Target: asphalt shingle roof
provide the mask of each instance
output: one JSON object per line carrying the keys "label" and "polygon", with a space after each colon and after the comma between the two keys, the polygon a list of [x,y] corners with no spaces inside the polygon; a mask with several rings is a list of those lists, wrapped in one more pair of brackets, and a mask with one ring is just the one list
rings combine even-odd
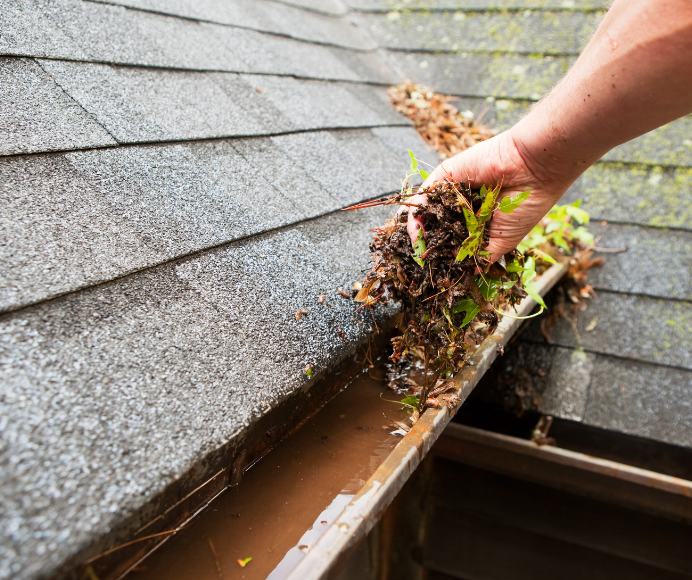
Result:
{"label": "asphalt shingle roof", "polygon": [[[0,419],[1,489],[0,578],[36,578],[72,570],[94,546],[115,545],[138,517],[146,524],[162,508],[158,498],[174,481],[196,487],[207,474],[207,458],[237,443],[257,420],[309,388],[372,334],[375,321],[368,310],[359,312],[336,291],[357,281],[368,261],[368,230],[390,216],[390,209],[341,214],[340,208],[399,189],[410,149],[433,164],[436,160],[404,118],[395,113],[386,99],[385,86],[400,79],[366,34],[354,25],[340,2],[219,2],[137,3],[137,8],[79,0],[0,2],[0,237]],[[303,307],[310,313],[299,321],[294,314]]]}
{"label": "asphalt shingle roof", "polygon": [[[308,388],[371,334],[374,320],[335,293],[358,279],[368,260],[367,231],[390,214],[389,209],[340,214],[342,207],[398,189],[409,149],[433,164],[435,159],[405,120],[390,109],[383,88],[407,75],[458,96],[470,109],[486,108],[499,129],[512,123],[564,73],[603,9],[597,1],[489,0],[402,1],[401,7],[476,11],[463,17],[440,11],[391,17],[392,1],[349,2],[366,10],[353,14],[338,0],[126,2],[0,0],[0,329],[0,578],[37,578],[70,569],[98,538],[116,544],[123,523],[147,515],[157,494],[185,476],[193,485],[211,454],[236,442],[258,418]],[[586,358],[575,360],[571,334],[559,327],[552,347],[530,330],[516,352],[535,359],[549,372],[544,405],[552,412],[587,423],[691,446],[688,407],[692,404],[689,324],[691,150],[685,140],[691,120],[684,119],[616,150],[584,176],[566,196],[581,197],[595,218],[622,223],[598,229],[605,245],[629,245],[630,253],[610,256],[608,267],[593,276],[600,296],[579,324],[600,317],[595,330],[585,335]],[[450,52],[447,45],[466,41],[492,23],[517,27],[517,34]],[[677,278],[658,275],[658,254],[676,263]],[[448,25],[448,41],[429,33],[434,23]],[[522,54],[554,47],[556,55]],[[302,371],[308,363],[316,370],[312,380]],[[303,307],[310,313],[297,322],[295,312]],[[497,7],[520,11],[483,13]],[[613,377],[627,379],[625,392]]]}

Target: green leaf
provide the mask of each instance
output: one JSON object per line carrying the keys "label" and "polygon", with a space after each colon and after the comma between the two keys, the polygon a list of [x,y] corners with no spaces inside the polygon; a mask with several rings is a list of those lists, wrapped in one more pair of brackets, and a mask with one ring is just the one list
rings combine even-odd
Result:
{"label": "green leaf", "polygon": [[572,218],[581,224],[589,224],[589,216],[587,212],[577,207],[571,205],[566,207],[566,213]]}
{"label": "green leaf", "polygon": [[424,170],[420,170],[419,173],[424,181],[425,180],[429,177],[429,172],[428,172]]}
{"label": "green leaf", "polygon": [[456,261],[461,261],[470,256],[474,255],[476,251],[480,245],[480,236],[477,234],[473,235],[470,235],[463,243],[456,257]]}
{"label": "green leaf", "polygon": [[534,283],[529,281],[524,283],[524,289],[536,302],[538,304],[544,308],[547,308],[543,299],[538,292],[537,287]]}
{"label": "green leaf", "polygon": [[463,215],[464,213],[467,228],[470,234],[472,235],[477,232],[480,226],[479,222],[474,213],[466,208],[462,206]]}
{"label": "green leaf", "polygon": [[519,264],[518,260],[515,260],[511,262],[506,266],[506,271],[516,273],[522,272],[526,269],[525,268]]}
{"label": "green leaf", "polygon": [[479,275],[476,278],[476,282],[483,296],[486,300],[491,301],[496,297],[498,292],[502,285],[502,282],[500,278],[484,278]]}
{"label": "green leaf", "polygon": [[488,192],[486,188],[487,194],[484,200],[478,213],[478,223],[483,224],[491,218],[493,213],[496,200],[499,194],[500,190],[499,186],[494,189],[489,191]]}
{"label": "green leaf", "polygon": [[419,400],[414,396],[408,396],[401,400],[401,403],[415,408],[419,408],[418,407]]}
{"label": "green leaf", "polygon": [[502,212],[506,214],[510,214],[529,197],[531,191],[526,191],[519,194],[513,197],[515,198],[506,197],[501,200],[499,208]]}
{"label": "green leaf", "polygon": [[572,233],[572,237],[578,239],[584,243],[590,245],[594,243],[594,237],[585,227],[581,226],[575,229],[574,229]]}
{"label": "green leaf", "polygon": [[469,232],[469,237],[464,241],[456,258],[456,261],[462,261],[467,257],[475,254],[481,244],[482,239],[483,227],[482,225],[473,213],[473,212],[462,206],[463,213],[465,217],[467,228]]}
{"label": "green leaf", "polygon": [[533,250],[534,255],[547,262],[553,264],[557,263],[555,259],[547,253],[535,248]]}
{"label": "green leaf", "polygon": [[551,235],[550,240],[558,247],[562,249],[569,254],[571,251],[568,245],[561,234],[561,232],[556,232]]}
{"label": "green leaf", "polygon": [[532,257],[526,258],[524,272],[522,275],[522,279],[525,285],[532,280],[536,276],[535,265],[535,261]]}
{"label": "green leaf", "polygon": [[462,328],[471,322],[480,311],[481,309],[471,298],[467,298],[460,301],[457,305],[452,308],[452,313],[457,314],[464,312],[466,313],[465,317],[461,324]]}
{"label": "green leaf", "polygon": [[431,319],[432,317],[430,313],[426,313],[422,318],[421,322],[424,323]]}
{"label": "green leaf", "polygon": [[411,150],[408,150],[411,160],[410,169],[410,173],[413,175],[418,173],[418,163],[416,158]]}
{"label": "green leaf", "polygon": [[422,227],[418,231],[418,235],[416,240],[413,245],[414,250],[414,254],[412,254],[412,258],[422,267],[424,267],[425,263],[421,257],[425,252],[427,248],[425,242]]}

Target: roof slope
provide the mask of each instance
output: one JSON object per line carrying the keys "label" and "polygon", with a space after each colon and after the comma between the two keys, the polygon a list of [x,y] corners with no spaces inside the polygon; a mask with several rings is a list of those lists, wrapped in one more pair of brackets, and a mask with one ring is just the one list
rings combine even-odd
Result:
{"label": "roof slope", "polygon": [[[342,214],[340,208],[399,189],[410,149],[434,162],[412,127],[390,107],[383,88],[399,79],[369,37],[352,24],[339,0],[124,2],[0,0],[0,462],[0,578],[38,578],[69,570],[98,541],[130,522],[144,523],[167,505],[151,505],[160,492],[185,476],[193,483],[207,477],[205,459],[236,442],[259,418],[312,385],[372,333],[375,320],[367,311],[358,312],[336,292],[357,280],[368,261],[368,230],[389,215],[389,210]],[[299,321],[294,314],[303,307],[310,313]],[[312,379],[302,369],[313,364]]]}
{"label": "roof slope", "polygon": [[[598,296],[579,317],[578,329],[586,357],[572,356],[578,340],[570,325],[562,319],[553,335],[553,346],[547,347],[538,327],[541,321],[532,322],[519,347],[506,357],[503,372],[511,372],[515,366],[529,365],[548,374],[535,380],[543,394],[542,411],[600,427],[692,447],[692,251],[692,117],[687,116],[612,150],[574,184],[562,201],[581,200],[594,221],[591,228],[601,239],[598,246],[614,248],[627,246],[628,252],[606,255],[606,267],[590,271]],[[479,113],[487,109],[483,122],[492,121],[499,131],[510,127],[567,70],[598,24],[604,9],[601,1],[487,0],[423,0],[412,3],[404,0],[350,0],[364,29],[381,42],[409,78],[458,97],[458,107]],[[586,325],[597,319],[596,328],[587,332]]]}

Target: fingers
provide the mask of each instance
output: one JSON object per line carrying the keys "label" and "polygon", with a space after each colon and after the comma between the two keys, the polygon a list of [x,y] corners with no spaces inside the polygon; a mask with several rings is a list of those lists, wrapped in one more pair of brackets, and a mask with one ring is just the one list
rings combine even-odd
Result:
{"label": "fingers", "polygon": [[[418,239],[419,231],[423,226],[422,220],[413,215],[415,207],[408,207],[408,215],[407,230],[413,244]],[[422,194],[417,194],[409,199],[409,203],[420,204],[425,203],[426,196]]]}

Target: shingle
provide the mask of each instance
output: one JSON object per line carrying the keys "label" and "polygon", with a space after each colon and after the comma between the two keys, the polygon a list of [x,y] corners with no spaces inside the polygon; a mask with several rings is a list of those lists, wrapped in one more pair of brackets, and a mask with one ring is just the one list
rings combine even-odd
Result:
{"label": "shingle", "polygon": [[599,0],[415,0],[415,3],[410,0],[346,0],[347,4],[354,9],[366,11],[378,11],[387,12],[393,10],[417,9],[422,10],[437,10],[441,9],[450,10],[519,9],[602,9],[610,3]]}
{"label": "shingle", "polygon": [[[335,289],[359,279],[368,259],[368,230],[383,221],[386,211],[338,214],[266,236],[241,242],[8,315],[0,318],[2,463],[0,492],[4,511],[0,543],[3,547],[2,572],[19,580],[50,574],[59,564],[144,505],[159,492],[204,459],[207,454],[232,440],[269,408],[310,383],[303,370],[308,363],[315,367],[313,381],[359,345],[373,328],[369,311],[355,312],[355,304],[340,297]],[[317,303],[319,294],[326,294],[333,306]],[[295,311],[308,308],[309,314],[296,322]],[[343,329],[348,343],[338,333]]]}
{"label": "shingle", "polygon": [[666,442],[674,445],[692,447],[692,372],[631,361],[625,361],[597,355],[584,423],[594,426]]}
{"label": "shingle", "polygon": [[73,100],[60,89],[54,82],[33,60],[22,58],[0,58],[0,102],[3,106],[0,110],[0,155],[78,148],[96,147],[116,144],[115,140]]}
{"label": "shingle", "polygon": [[630,165],[615,163],[598,163],[585,172],[570,188],[562,198],[562,202],[571,203],[579,199],[583,200],[583,208],[589,212],[593,219],[635,224],[692,229],[692,197],[688,194],[692,187],[692,168],[667,168],[658,166]]}
{"label": "shingle", "polygon": [[392,49],[414,51],[451,51],[490,52],[494,51],[528,53],[559,54],[578,54],[595,31],[602,17],[603,12],[554,11],[530,11],[520,12],[477,12],[467,14],[463,12],[391,12],[387,14],[362,14],[359,18],[360,23],[382,46]]}
{"label": "shingle", "polygon": [[596,289],[643,294],[656,297],[692,300],[692,232],[614,224],[602,225],[597,222],[589,225],[589,230],[595,235],[600,237],[598,246],[611,249],[627,248],[627,252],[598,254],[606,260],[604,267],[591,269],[589,273],[589,281]]}
{"label": "shingle", "polygon": [[289,77],[272,77],[264,75],[238,75],[231,73],[207,73],[183,71],[168,71],[83,63],[43,60],[42,65],[64,89],[115,136],[122,143],[269,134],[291,131],[327,128],[375,126],[389,124],[408,125],[408,121],[396,113],[386,100],[385,89],[368,86],[358,87],[356,95],[347,83],[299,80]]}
{"label": "shingle", "polygon": [[2,163],[2,237],[11,241],[2,248],[2,308],[12,308],[105,280],[185,254],[303,219],[304,213],[276,190],[226,141],[168,147],[114,149],[80,152],[54,157],[11,158]]}
{"label": "shingle", "polygon": [[577,353],[572,349],[525,341],[521,338],[506,348],[504,356],[496,361],[473,393],[473,399],[501,407],[513,404],[513,400],[525,389],[532,401],[524,400],[530,406],[531,410],[571,420],[581,421],[584,415],[595,356],[590,353]]}
{"label": "shingle", "polygon": [[414,81],[433,87],[439,92],[461,96],[472,96],[537,100],[555,84],[567,70],[571,63],[571,57],[500,55],[490,55],[466,53],[454,54],[434,54],[403,52],[389,52],[390,56],[401,68],[405,76]]}
{"label": "shingle", "polygon": [[265,32],[274,33],[314,42],[330,44],[360,50],[372,50],[377,46],[347,19],[319,14],[286,4],[264,0],[232,0],[225,2],[178,0],[174,2],[159,0],[105,0],[104,3],[137,8],[165,14],[207,21],[221,24],[245,27]]}
{"label": "shingle", "polygon": [[72,62],[43,60],[41,64],[64,90],[78,102],[117,138],[120,143],[130,143],[260,134],[290,130],[295,127],[238,75],[230,73],[214,73],[178,72]]}
{"label": "shingle", "polygon": [[348,9],[341,0],[275,0],[285,4],[299,7],[322,13],[340,16],[346,14]]}
{"label": "shingle", "polygon": [[370,82],[389,82],[394,75],[384,58],[376,53],[365,53],[314,44],[240,28],[193,21],[97,3],[74,0],[12,0],[0,0],[3,17],[3,27],[9,31],[0,38],[0,54],[29,55],[54,59],[85,60],[109,63],[202,70],[237,72],[251,72]]}
{"label": "shingle", "polygon": [[243,79],[251,86],[259,88],[263,91],[262,97],[280,112],[286,122],[291,122],[296,129],[303,129],[349,127],[363,127],[381,125],[401,125],[410,126],[408,120],[396,112],[388,101],[385,88],[349,83],[310,81],[264,75],[242,75]]}
{"label": "shingle", "polygon": [[[223,141],[85,151],[57,155],[7,158],[0,160],[0,229],[8,243],[0,247],[0,309],[11,309],[100,282],[174,258],[311,217],[398,189],[408,164],[407,148],[417,148],[422,143],[413,129],[379,129],[382,139],[367,130],[306,133],[256,141]],[[301,186],[310,190],[304,195]]]}
{"label": "shingle", "polygon": [[[578,314],[577,327],[583,348],[587,351],[627,358],[631,360],[692,369],[692,303],[667,300],[600,291],[597,299],[590,300],[587,310]],[[563,319],[559,319],[552,335],[552,342],[559,346],[575,348],[578,344],[576,335],[571,325]],[[524,337],[538,343],[544,343],[539,327],[541,318],[537,318],[529,327]],[[586,326],[596,319],[597,323],[593,331],[586,331]]]}
{"label": "shingle", "polygon": [[646,134],[613,149],[604,156],[605,160],[616,162],[639,163],[657,165],[692,167],[692,116],[688,115],[665,125]]}
{"label": "shingle", "polygon": [[361,130],[358,139],[352,139],[350,132],[335,132],[305,133],[273,137],[272,141],[290,158],[295,160],[297,165],[303,168],[308,176],[318,183],[336,199],[341,208],[378,195],[398,191],[401,186],[401,181],[410,163],[406,144],[425,153],[426,147],[412,129],[383,129],[369,131]]}
{"label": "shingle", "polygon": [[544,380],[545,387],[541,395],[541,401],[538,407],[542,413],[580,422],[585,414],[589,389],[592,378],[594,363],[596,356],[590,353],[583,354],[577,353],[571,349],[555,348],[551,367]]}
{"label": "shingle", "polygon": [[340,209],[343,205],[337,196],[327,191],[314,179],[309,175],[297,161],[301,156],[299,151],[295,151],[296,157],[291,157],[279,146],[274,143],[270,138],[235,139],[232,143],[233,148],[246,158],[256,172],[270,183],[287,198],[291,200],[307,219]]}

